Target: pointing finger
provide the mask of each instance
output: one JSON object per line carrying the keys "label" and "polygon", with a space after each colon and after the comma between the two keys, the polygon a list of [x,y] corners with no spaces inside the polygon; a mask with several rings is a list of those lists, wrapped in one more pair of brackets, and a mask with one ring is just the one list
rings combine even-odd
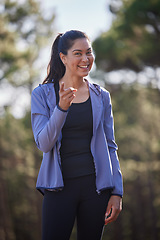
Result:
{"label": "pointing finger", "polygon": [[63,92],[64,90],[64,83],[63,81],[60,85],[60,92]]}

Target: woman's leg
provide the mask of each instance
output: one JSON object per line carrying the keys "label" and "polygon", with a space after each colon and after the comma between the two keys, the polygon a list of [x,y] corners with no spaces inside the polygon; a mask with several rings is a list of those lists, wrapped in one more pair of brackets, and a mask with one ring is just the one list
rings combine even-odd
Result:
{"label": "woman's leg", "polygon": [[66,184],[65,188],[61,191],[57,192],[51,191],[47,191],[46,189],[43,202],[42,219],[42,240],[53,240],[53,239],[57,240],[61,239],[62,240],[69,240],[71,234],[75,219],[76,213],[76,190],[71,185],[73,184]]}
{"label": "woman's leg", "polygon": [[102,236],[104,226],[104,222],[105,214],[107,206],[110,196],[110,190],[106,190],[104,191],[99,195],[97,194],[95,184],[95,178],[92,174],[88,180],[86,179],[88,181],[85,181],[84,189],[81,201],[79,204],[77,215],[77,232],[78,240],[90,240],[88,239],[96,240],[100,240]]}
{"label": "woman's leg", "polygon": [[78,240],[100,240],[102,233],[104,225],[104,219],[107,206],[110,195],[110,190],[103,191],[99,196],[96,191],[95,180],[95,175],[91,175],[65,180],[65,186],[63,190],[59,192],[55,192],[45,191],[44,199],[43,203],[42,222],[42,240],[69,240],[71,234],[75,219],[77,214],[77,232]]}

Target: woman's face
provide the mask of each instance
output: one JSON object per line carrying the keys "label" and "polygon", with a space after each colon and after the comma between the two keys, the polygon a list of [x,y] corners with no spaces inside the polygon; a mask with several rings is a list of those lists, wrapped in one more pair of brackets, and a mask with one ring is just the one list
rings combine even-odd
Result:
{"label": "woman's face", "polygon": [[66,73],[71,75],[70,76],[84,77],[87,76],[92,67],[94,59],[90,42],[85,38],[82,38],[75,40],[73,46],[68,50],[67,55],[60,53],[60,56],[62,61],[66,67]]}

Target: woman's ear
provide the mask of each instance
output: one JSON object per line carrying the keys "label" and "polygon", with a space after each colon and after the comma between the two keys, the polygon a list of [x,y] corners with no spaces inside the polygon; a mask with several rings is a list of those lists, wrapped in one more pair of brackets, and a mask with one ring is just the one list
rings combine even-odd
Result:
{"label": "woman's ear", "polygon": [[59,54],[60,58],[64,65],[65,65],[66,61],[66,55],[64,55],[61,51]]}

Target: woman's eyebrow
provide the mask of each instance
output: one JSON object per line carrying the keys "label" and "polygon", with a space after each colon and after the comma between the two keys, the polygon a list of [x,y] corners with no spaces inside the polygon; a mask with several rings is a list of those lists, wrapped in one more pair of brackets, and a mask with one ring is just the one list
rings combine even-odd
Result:
{"label": "woman's eyebrow", "polygon": [[[82,52],[83,51],[79,49],[75,49],[71,52],[78,51]],[[91,48],[89,48],[85,51],[87,51],[91,50]]]}

